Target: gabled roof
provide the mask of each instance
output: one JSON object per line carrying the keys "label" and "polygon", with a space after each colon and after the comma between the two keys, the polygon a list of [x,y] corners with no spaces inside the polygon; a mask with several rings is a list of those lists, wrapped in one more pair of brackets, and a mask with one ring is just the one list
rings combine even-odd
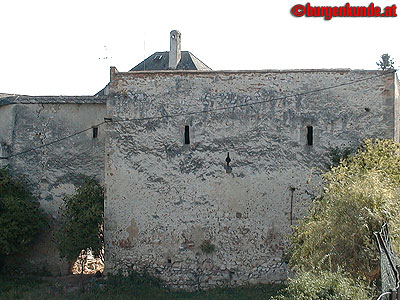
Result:
{"label": "gabled roof", "polygon": [[[134,67],[129,71],[165,70],[169,70],[169,51],[163,52],[156,52]],[[210,71],[211,69],[205,64],[191,53],[192,52],[186,51],[181,51],[181,58],[175,70],[206,70]]]}

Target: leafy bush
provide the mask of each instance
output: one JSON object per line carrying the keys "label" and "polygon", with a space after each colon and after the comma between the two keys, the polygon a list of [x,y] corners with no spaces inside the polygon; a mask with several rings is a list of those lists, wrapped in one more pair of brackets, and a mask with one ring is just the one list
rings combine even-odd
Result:
{"label": "leafy bush", "polygon": [[62,211],[62,226],[58,233],[58,243],[61,256],[72,262],[78,257],[83,265],[90,250],[94,257],[102,257],[103,243],[104,245],[103,230],[104,200],[104,192],[102,187],[94,178],[86,178],[84,184],[77,189],[76,194],[64,197],[65,207]]}
{"label": "leafy bush", "polygon": [[27,189],[26,184],[22,178],[12,177],[7,169],[1,168],[0,171],[0,258],[7,255],[18,254],[24,252],[37,234],[42,226],[46,225],[46,218],[39,208],[39,203]]}
{"label": "leafy bush", "polygon": [[200,247],[201,251],[205,254],[210,254],[214,252],[215,250],[215,245],[210,242],[210,240],[205,240],[201,243]]}
{"label": "leafy bush", "polygon": [[335,147],[337,148],[331,148],[328,154],[329,158],[329,162],[327,166],[328,168],[326,169],[330,169],[339,165],[341,161],[346,159],[350,157],[350,155],[354,154],[357,150],[355,147],[349,147],[341,148]]}
{"label": "leafy bush", "polygon": [[368,292],[370,290],[359,281],[355,280],[348,276],[346,276],[339,271],[334,273],[327,271],[299,271],[294,278],[289,280],[288,287],[281,292],[279,296],[272,297],[270,300],[366,300],[371,298]]}
{"label": "leafy bush", "polygon": [[312,211],[300,224],[292,236],[291,263],[296,269],[306,268],[310,269],[321,268],[325,270],[336,271],[340,265],[355,278],[360,277],[367,282],[375,280],[379,274],[379,256],[373,232],[379,231],[383,222],[388,222],[391,228],[392,238],[395,250],[400,250],[400,207],[399,203],[400,195],[400,144],[390,140],[367,140],[359,151],[353,156],[341,161],[339,165],[323,175],[326,181],[323,193],[319,198],[314,200]]}

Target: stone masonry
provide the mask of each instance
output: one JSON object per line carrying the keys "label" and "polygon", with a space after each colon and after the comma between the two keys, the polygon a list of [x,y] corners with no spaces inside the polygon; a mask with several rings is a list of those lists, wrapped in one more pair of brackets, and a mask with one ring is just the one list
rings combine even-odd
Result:
{"label": "stone masonry", "polygon": [[52,145],[40,148],[40,146],[67,136],[100,123],[104,120],[106,97],[40,97],[13,95],[6,95],[0,99],[0,156],[4,157],[22,152],[34,148],[38,149],[0,161],[1,167],[6,165],[16,174],[25,176],[30,188],[39,199],[41,207],[48,216],[50,227],[43,232],[28,254],[24,258],[25,262],[21,265],[16,264],[14,267],[28,273],[45,271],[57,275],[67,274],[69,265],[60,259],[54,238],[54,231],[57,227],[59,209],[63,202],[62,200],[66,194],[73,194],[76,188],[82,181],[82,175],[93,176],[103,183],[104,173],[104,133],[103,128],[99,128],[97,137],[93,139],[93,131],[89,130],[81,134],[68,138]]}
{"label": "stone masonry", "polygon": [[[366,138],[378,138],[399,139],[399,100],[397,80],[393,73],[386,74],[381,71],[323,70],[263,71],[165,71],[120,73],[113,67],[107,103],[107,114],[113,121],[107,124],[106,135],[105,183],[106,189],[105,214],[106,272],[137,270],[150,273],[165,280],[171,287],[191,289],[218,286],[234,286],[249,283],[279,282],[287,278],[286,267],[283,257],[291,227],[306,211],[318,183],[313,175],[321,172],[329,162],[328,155],[333,148],[356,147]],[[254,102],[261,102],[255,105],[247,105]]]}
{"label": "stone masonry", "polygon": [[173,30],[170,34],[170,51],[156,52],[127,72],[119,72],[112,66],[110,83],[94,96],[29,96],[0,94],[0,167],[7,166],[16,174],[25,175],[31,188],[49,217],[50,225],[24,258],[23,270],[27,272],[48,271],[55,275],[66,274],[69,266],[59,258],[54,237],[59,221],[58,213],[66,194],[73,194],[83,175],[96,177],[106,188],[105,211],[105,269],[110,273],[137,271],[149,273],[164,280],[172,287],[191,289],[273,282],[279,282],[287,278],[287,269],[284,256],[292,226],[306,213],[313,197],[321,186],[318,177],[329,162],[328,155],[332,149],[358,146],[366,138],[385,138],[399,141],[400,134],[399,119],[400,113],[398,80],[394,72],[352,70],[346,69],[316,70],[213,71],[189,51],[181,51],[181,33]]}

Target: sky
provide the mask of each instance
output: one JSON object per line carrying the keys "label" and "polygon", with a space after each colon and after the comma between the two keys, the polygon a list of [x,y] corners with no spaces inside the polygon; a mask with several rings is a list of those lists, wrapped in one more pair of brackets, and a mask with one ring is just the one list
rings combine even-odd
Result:
{"label": "sky", "polygon": [[[369,6],[372,1],[354,0],[345,1],[335,0],[261,0],[232,1],[219,0],[187,1],[173,0],[131,1],[117,0],[110,1],[96,0],[1,0],[0,5],[1,14],[0,21],[0,93],[32,95],[93,95],[104,87],[109,81],[109,68],[114,65],[121,72],[127,71],[155,52],[169,50],[169,31],[176,29],[182,33],[182,50],[190,51],[197,57],[214,70],[308,69],[352,68],[373,70],[377,68],[376,63],[383,53],[389,53],[395,60],[395,68],[400,66],[400,17],[384,18],[337,17],[327,21],[321,17],[295,17],[290,13],[293,5],[309,3],[313,6],[342,6],[348,3],[354,6]],[[372,3],[381,7],[397,5],[395,0],[380,0]]]}

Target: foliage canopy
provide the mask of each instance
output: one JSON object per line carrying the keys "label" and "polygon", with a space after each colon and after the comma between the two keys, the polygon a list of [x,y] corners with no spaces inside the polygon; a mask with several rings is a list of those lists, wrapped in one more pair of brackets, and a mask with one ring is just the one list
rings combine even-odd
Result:
{"label": "foliage canopy", "polygon": [[39,203],[33,196],[26,187],[26,184],[22,178],[13,177],[6,168],[1,168],[0,171],[0,256],[16,254],[20,253],[26,250],[28,245],[32,241],[39,231],[42,226],[46,224],[46,218],[39,208]]}
{"label": "foliage canopy", "polygon": [[360,278],[368,282],[375,280],[379,274],[379,254],[373,233],[380,230],[382,224],[387,221],[391,229],[391,235],[395,251],[400,251],[400,207],[399,203],[400,195],[400,144],[390,140],[366,140],[363,145],[357,153],[340,162],[340,164],[323,175],[325,183],[322,195],[314,201],[311,213],[299,225],[292,236],[291,263],[296,269],[322,269],[334,272],[340,267],[355,278]]}
{"label": "foliage canopy", "polygon": [[386,54],[382,54],[380,58],[382,58],[376,64],[378,65],[379,69],[383,70],[394,69],[394,61],[390,56],[389,54],[385,53]]}
{"label": "foliage canopy", "polygon": [[102,257],[102,252],[104,240],[103,235],[104,196],[104,192],[102,187],[94,178],[86,178],[84,184],[78,188],[75,194],[64,197],[65,207],[62,211],[62,217],[63,223],[58,233],[58,240],[60,255],[71,262],[78,257],[81,258],[86,255],[89,250],[96,257]]}

